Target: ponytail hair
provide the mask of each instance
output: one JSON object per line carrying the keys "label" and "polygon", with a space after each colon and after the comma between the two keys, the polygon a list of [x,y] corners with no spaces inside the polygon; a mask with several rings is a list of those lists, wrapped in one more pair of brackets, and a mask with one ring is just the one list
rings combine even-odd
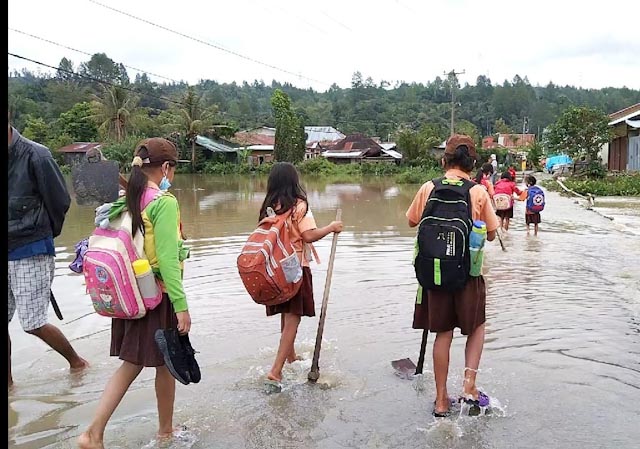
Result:
{"label": "ponytail hair", "polygon": [[144,227],[140,203],[148,182],[148,176],[143,172],[141,164],[137,166],[135,158],[126,189],[126,205],[128,210],[132,217],[132,237],[134,237],[138,231],[144,232]]}
{"label": "ponytail hair", "polygon": [[484,173],[482,169],[479,169],[474,179],[474,181],[478,184],[480,184],[482,182],[484,175]]}

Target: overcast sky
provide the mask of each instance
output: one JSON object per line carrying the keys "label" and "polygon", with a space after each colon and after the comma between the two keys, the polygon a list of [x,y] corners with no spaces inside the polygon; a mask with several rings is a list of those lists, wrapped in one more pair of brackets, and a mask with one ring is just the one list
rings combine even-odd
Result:
{"label": "overcast sky", "polygon": [[[169,78],[194,83],[201,79],[212,79],[220,82],[264,80],[268,84],[272,79],[324,91],[333,83],[348,88],[355,70],[374,80],[427,82],[449,70],[465,71],[459,81],[474,84],[478,75],[488,75],[495,85],[517,74],[528,77],[531,83],[544,85],[550,82],[593,88],[626,86],[640,90],[640,0],[589,1],[542,0],[525,2],[514,0],[204,0],[95,0],[121,11],[210,44],[206,45],[103,7],[89,0],[9,0],[8,51],[55,67],[65,55],[77,65],[87,60],[89,56],[26,36],[11,30],[19,30],[90,54],[104,52],[115,61]],[[9,70],[27,68],[33,71],[49,69],[8,56]],[[136,70],[128,69],[130,78],[135,78]],[[167,80],[151,76],[156,82]]]}

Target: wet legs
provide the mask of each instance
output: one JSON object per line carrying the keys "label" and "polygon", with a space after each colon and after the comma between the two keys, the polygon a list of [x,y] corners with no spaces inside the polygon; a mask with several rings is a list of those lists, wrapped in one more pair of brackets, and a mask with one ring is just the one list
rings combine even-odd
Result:
{"label": "wet legs", "polygon": [[281,381],[282,377],[282,370],[285,362],[289,358],[295,355],[294,344],[297,333],[298,326],[300,322],[301,317],[297,315],[289,313],[284,313],[283,316],[282,330],[280,342],[276,358],[272,367],[267,376],[269,380]]}

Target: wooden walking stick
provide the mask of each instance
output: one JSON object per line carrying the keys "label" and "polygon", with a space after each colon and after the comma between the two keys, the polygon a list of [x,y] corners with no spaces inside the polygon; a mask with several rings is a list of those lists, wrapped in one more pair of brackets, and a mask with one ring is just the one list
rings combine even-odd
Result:
{"label": "wooden walking stick", "polygon": [[[322,338],[325,320],[332,275],[337,243],[338,233],[333,233],[332,243],[325,284],[322,304],[314,351],[313,359],[311,369],[308,375],[308,380],[314,384],[319,378],[319,358]],[[336,221],[341,221],[341,209],[338,209],[336,215]]]}

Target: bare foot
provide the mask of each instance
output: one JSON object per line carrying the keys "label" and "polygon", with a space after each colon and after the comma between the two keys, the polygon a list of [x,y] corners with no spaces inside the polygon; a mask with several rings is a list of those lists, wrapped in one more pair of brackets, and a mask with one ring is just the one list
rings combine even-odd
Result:
{"label": "bare foot", "polygon": [[282,376],[281,374],[277,376],[270,371],[267,375],[267,379],[271,380],[272,381],[281,382],[282,380]]}
{"label": "bare foot", "polygon": [[79,449],[105,449],[102,441],[94,438],[89,432],[84,432],[79,436],[77,441]]}
{"label": "bare foot", "polygon": [[70,371],[75,372],[83,370],[91,366],[90,365],[85,359],[81,358],[79,358],[79,360],[70,365]]}
{"label": "bare foot", "polygon": [[182,425],[172,428],[174,429],[170,432],[160,432],[160,430],[157,434],[157,439],[165,441],[174,437],[176,432],[185,431],[187,430],[187,426]]}
{"label": "bare foot", "polygon": [[463,390],[463,395],[465,398],[469,398],[469,397],[474,400],[478,400],[478,390],[474,384],[472,387],[465,387]]}
{"label": "bare foot", "polygon": [[436,413],[443,414],[448,412],[451,406],[451,402],[447,394],[443,397],[445,398],[437,399],[436,398],[434,410]]}
{"label": "bare foot", "polygon": [[296,361],[300,361],[304,360],[302,357],[295,354],[294,354],[291,356],[287,357],[286,362],[290,364]]}

